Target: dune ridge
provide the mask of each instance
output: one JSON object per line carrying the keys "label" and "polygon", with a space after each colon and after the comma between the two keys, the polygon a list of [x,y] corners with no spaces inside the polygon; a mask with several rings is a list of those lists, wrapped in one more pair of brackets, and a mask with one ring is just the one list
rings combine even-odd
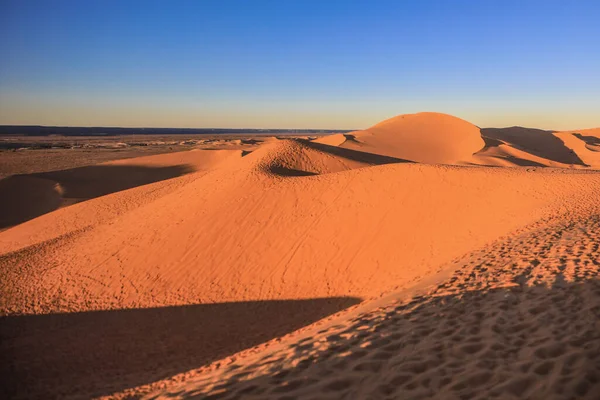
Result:
{"label": "dune ridge", "polygon": [[128,189],[138,187],[188,174],[194,171],[207,171],[230,158],[239,158],[243,153],[239,150],[194,150],[181,152],[141,157],[107,162],[65,170],[11,176],[0,181],[0,229],[16,225],[60,208]]}
{"label": "dune ridge", "polygon": [[[600,375],[584,375],[599,354],[592,336],[597,323],[590,319],[599,300],[597,227],[600,195],[600,174],[595,171],[599,130],[556,132],[522,128],[482,129],[452,116],[430,112],[394,117],[364,131],[318,138],[271,138],[246,149],[242,140],[218,142],[220,150],[197,150],[121,160],[81,168],[11,177],[0,181],[0,185],[24,188],[19,179],[40,191],[39,201],[20,202],[27,191],[10,190],[10,200],[23,207],[21,223],[0,232],[0,303],[2,348],[18,362],[6,367],[15,397],[108,396],[184,397],[189,395],[270,398],[286,394],[300,396],[323,392],[333,397],[428,397],[449,390],[458,397],[476,395],[468,387],[482,380],[480,398],[545,395],[560,389],[567,395],[591,396]],[[118,369],[111,357],[91,354],[77,361],[69,355],[85,347],[147,352]],[[562,337],[541,326],[550,319],[554,330],[566,328],[566,312],[580,319],[581,340],[557,351]],[[530,310],[546,307],[532,324],[506,306],[506,295]],[[214,345],[192,353],[176,337],[197,338]],[[180,336],[164,324],[154,329],[151,321],[158,316],[186,327]],[[134,341],[127,334],[143,334],[127,318],[146,326],[153,343]],[[267,316],[276,309],[279,317],[267,326],[253,315]],[[76,324],[81,340],[68,340],[70,323]],[[561,306],[571,298],[590,307]],[[486,360],[511,367],[506,371],[490,367]],[[517,368],[527,377],[522,381],[509,373]],[[196,324],[184,320],[187,312],[197,318]],[[79,371],[77,383],[69,380],[73,370]],[[54,349],[43,349],[44,335]],[[453,326],[455,317],[468,327]],[[93,343],[97,337],[106,337],[107,342]],[[415,331],[423,340],[410,339]],[[561,367],[547,366],[552,359]],[[278,375],[269,365],[286,373]]]}
{"label": "dune ridge", "polygon": [[423,112],[414,114],[401,115],[391,118],[362,131],[327,136],[313,141],[323,144],[388,156],[409,161],[432,164],[478,165],[512,167],[545,167],[579,169],[600,167],[598,156],[600,149],[600,129],[590,129],[563,132],[517,127],[480,129],[464,120],[442,113]]}
{"label": "dune ridge", "polygon": [[[181,177],[169,193],[96,226],[90,226],[65,243],[49,246],[35,262],[24,263],[18,249],[26,249],[31,245],[26,234],[18,244],[10,229],[0,234],[0,242],[10,257],[3,262],[17,275],[6,277],[3,284],[7,294],[21,286],[15,279],[28,282],[29,295],[5,296],[1,305],[4,313],[60,312],[93,309],[144,307],[205,302],[318,297],[344,295],[370,297],[418,278],[442,263],[544,214],[547,209],[575,196],[590,196],[596,189],[597,175],[556,173],[524,175],[515,171],[412,164],[389,164],[311,176],[296,176],[273,180],[264,170],[265,159],[278,159],[280,148],[291,146],[283,140],[266,147],[264,157],[259,151],[227,166],[188,180]],[[35,230],[51,232],[55,224],[54,218],[48,218]],[[27,232],[29,223],[37,226],[41,221],[33,220],[18,227],[17,231]],[[51,267],[42,276],[35,264]],[[58,286],[61,290],[47,292],[42,288]],[[70,254],[86,254],[74,259]]]}
{"label": "dune ridge", "polygon": [[113,395],[118,398],[134,395],[144,399],[202,397],[269,399],[284,396],[303,398],[317,394],[325,398],[476,398],[595,399],[600,391],[600,371],[597,365],[600,354],[597,309],[600,305],[600,290],[598,254],[599,205],[589,203],[575,214],[555,216],[516,235],[498,240],[466,256],[453,266],[454,273],[434,284],[410,294],[397,293],[385,300],[314,325],[261,349],[247,351],[194,371],[174,377],[169,380]]}
{"label": "dune ridge", "polygon": [[400,115],[381,122],[366,130],[352,133],[354,140],[342,142],[341,146],[345,147],[417,162],[437,164],[453,164],[470,159],[473,154],[483,148],[484,142],[477,127],[459,118],[445,114],[425,112],[414,114]]}

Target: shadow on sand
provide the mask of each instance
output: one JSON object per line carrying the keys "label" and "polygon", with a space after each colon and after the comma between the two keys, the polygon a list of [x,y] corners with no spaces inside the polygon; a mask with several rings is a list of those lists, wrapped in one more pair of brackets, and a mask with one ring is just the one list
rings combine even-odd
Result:
{"label": "shadow on sand", "polygon": [[413,163],[411,161],[389,156],[360,151],[318,143],[309,140],[301,139],[297,139],[299,142],[308,147],[316,150],[334,155],[342,158],[373,165],[379,165],[397,163]]}
{"label": "shadow on sand", "polygon": [[543,164],[539,163],[535,161],[524,159],[513,156],[507,156],[504,158],[515,165],[523,167],[547,167]]}
{"label": "shadow on sand", "polygon": [[312,176],[319,175],[314,172],[290,168],[278,165],[274,165],[269,167],[269,172],[273,173],[273,174],[285,177],[293,177]]}
{"label": "shadow on sand", "polygon": [[180,165],[164,167],[96,165],[77,168],[66,170],[13,176],[0,180],[0,229],[16,225],[44,214],[53,211],[62,206],[98,197],[112,193],[184,175],[193,172],[193,168],[186,165]]}
{"label": "shadow on sand", "polygon": [[[325,398],[441,398],[520,398],[537,399],[558,398],[594,398],[600,391],[600,283],[596,276],[574,283],[566,282],[559,273],[551,288],[543,285],[469,291],[438,296],[415,297],[410,301],[359,315],[347,324],[331,327],[243,367],[233,365],[225,368],[217,380],[197,380],[163,394],[163,398],[207,398],[218,393],[220,398],[300,398],[308,393]],[[440,285],[437,290],[444,291],[444,285]]]}
{"label": "shadow on sand", "polygon": [[485,128],[481,129],[481,133],[484,137],[502,141],[507,143],[519,149],[540,157],[565,164],[586,165],[572,150],[565,146],[563,142],[550,131],[520,127],[511,127],[507,128]]}
{"label": "shadow on sand", "polygon": [[[316,151],[337,157],[339,159],[343,159],[357,162],[368,165],[378,165],[398,163],[412,163],[412,161],[405,160],[393,157],[358,151],[320,143],[316,143],[310,140],[304,139],[293,139],[304,146]],[[317,172],[300,169],[290,168],[286,166],[278,165],[270,165],[268,168],[269,172],[284,177],[302,177],[320,175]]]}
{"label": "shadow on sand", "polygon": [[573,135],[583,141],[588,145],[595,146],[600,146],[600,138],[593,136],[589,136],[583,135],[579,133],[574,133]]}
{"label": "shadow on sand", "polygon": [[74,396],[84,398],[110,394],[127,388],[145,384],[202,366],[213,361],[286,334],[360,302],[359,298],[341,297],[303,300],[265,301],[194,305],[157,308],[25,316],[1,317],[0,322],[1,375],[4,382],[4,398],[52,398]]}
{"label": "shadow on sand", "polygon": [[[520,166],[541,167],[545,167],[545,165],[531,160],[528,160],[513,156],[505,156],[504,158],[515,165]],[[481,136],[485,144],[484,148],[480,152],[488,149],[494,147],[498,147],[504,143],[499,140],[484,136]],[[475,165],[474,163],[470,165]]]}

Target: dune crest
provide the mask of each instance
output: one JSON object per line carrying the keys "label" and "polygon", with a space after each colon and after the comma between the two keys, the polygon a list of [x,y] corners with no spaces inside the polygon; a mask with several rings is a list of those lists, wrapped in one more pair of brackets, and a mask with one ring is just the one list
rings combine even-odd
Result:
{"label": "dune crest", "polygon": [[334,134],[321,137],[314,140],[313,141],[314,143],[318,143],[333,146],[339,146],[341,145],[347,140],[346,135],[339,133],[338,134]]}
{"label": "dune crest", "polygon": [[[287,393],[303,397],[302,388],[351,398],[391,396],[409,397],[416,387],[470,398],[466,383],[487,379],[493,396],[511,393],[528,397],[544,379],[528,377],[526,382],[510,375],[514,369],[543,376],[553,368],[548,362],[527,363],[527,352],[517,366],[513,354],[523,346],[543,358],[561,357],[557,369],[580,376],[589,366],[581,362],[587,341],[576,341],[573,352],[553,349],[560,341],[544,327],[556,312],[548,298],[557,295],[559,305],[574,297],[590,302],[590,313],[597,308],[598,242],[600,174],[592,169],[599,144],[594,130],[560,133],[509,128],[481,134],[479,127],[444,114],[423,113],[393,118],[364,131],[316,139],[307,137],[218,141],[218,150],[195,150],[12,177],[0,181],[27,220],[0,232],[0,350],[19,363],[0,365],[10,382],[9,393],[22,398],[84,397],[141,395],[157,390],[157,397],[211,396],[225,390],[235,397],[278,398]],[[506,303],[508,297],[528,306],[540,318],[527,327]],[[162,379],[180,374],[195,378],[174,393]],[[592,321],[577,303],[559,312]],[[351,379],[327,378],[321,371],[341,371]],[[592,323],[575,328],[587,337],[597,330]],[[41,202],[26,201],[28,184]],[[509,375],[490,366],[489,360],[505,365]],[[273,354],[273,370],[258,365]],[[557,319],[552,332],[562,332],[565,319]],[[575,394],[588,389],[562,387]],[[390,376],[379,375],[379,369],[389,368]],[[239,380],[239,371],[246,371],[249,379]],[[89,348],[100,352],[75,356]],[[487,327],[470,329],[478,320]],[[298,328],[312,334],[299,338]],[[520,337],[529,326],[532,335]],[[304,382],[304,371],[314,378]]]}
{"label": "dune crest", "polygon": [[[0,306],[3,313],[39,313],[146,307],[195,303],[344,296],[373,297],[435,271],[436,266],[458,256],[472,248],[544,215],[547,210],[562,199],[595,190],[597,176],[559,173],[524,174],[519,171],[400,163],[367,166],[368,162],[340,158],[320,148],[310,148],[310,142],[280,140],[210,171],[198,172],[168,180],[168,192],[146,201],[142,187],[96,198],[25,223],[0,233],[0,245],[7,256],[3,262],[9,267],[3,281],[5,291]],[[76,220],[82,207],[96,209],[109,199],[126,199],[133,204],[125,213],[89,220],[82,231],[56,245],[50,242],[62,221]],[[36,232],[46,232],[45,245],[31,253],[30,247],[40,242]],[[330,150],[361,156],[361,152],[319,144]],[[41,274],[38,265],[53,266]]]}
{"label": "dune crest", "polygon": [[261,149],[246,157],[245,163],[254,163],[256,169],[268,174],[288,177],[318,175],[346,171],[353,169],[385,164],[402,163],[407,161],[396,158],[343,148],[336,145],[327,143],[336,143],[335,141],[331,142],[318,140],[296,139],[286,139],[264,145]]}
{"label": "dune crest", "polygon": [[342,147],[365,151],[417,162],[435,164],[455,164],[461,161],[469,161],[472,155],[484,147],[485,143],[481,137],[479,128],[459,118],[445,114],[428,112],[421,113],[401,115],[391,118],[363,131],[353,132],[355,140],[342,143]]}

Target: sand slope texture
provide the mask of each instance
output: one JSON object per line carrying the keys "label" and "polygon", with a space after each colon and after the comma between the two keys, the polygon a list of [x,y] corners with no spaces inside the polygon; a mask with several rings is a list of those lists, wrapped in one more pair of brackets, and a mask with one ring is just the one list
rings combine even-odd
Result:
{"label": "sand slope texture", "polygon": [[598,250],[600,175],[597,171],[598,131],[554,132],[512,128],[486,130],[445,114],[423,113],[392,118],[364,131],[312,139],[269,139],[245,148],[243,140],[219,142],[220,150],[197,150],[120,160],[67,170],[13,176],[0,180],[2,198],[4,231],[0,231],[0,349],[4,355],[0,373],[7,378],[4,396],[10,398],[88,398],[92,397],[221,398],[595,398],[600,392],[600,254]]}

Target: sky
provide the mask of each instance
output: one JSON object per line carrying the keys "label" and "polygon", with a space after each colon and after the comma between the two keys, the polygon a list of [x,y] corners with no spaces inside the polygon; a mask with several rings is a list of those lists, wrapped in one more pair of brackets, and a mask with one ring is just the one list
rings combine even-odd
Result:
{"label": "sky", "polygon": [[138,0],[46,0],[0,0],[0,124],[77,126],[362,129],[399,114],[433,111],[455,115],[482,127],[525,126],[546,129],[576,129],[600,126],[600,2],[596,0],[565,1],[547,0],[414,0],[410,1],[214,0],[170,1]]}

